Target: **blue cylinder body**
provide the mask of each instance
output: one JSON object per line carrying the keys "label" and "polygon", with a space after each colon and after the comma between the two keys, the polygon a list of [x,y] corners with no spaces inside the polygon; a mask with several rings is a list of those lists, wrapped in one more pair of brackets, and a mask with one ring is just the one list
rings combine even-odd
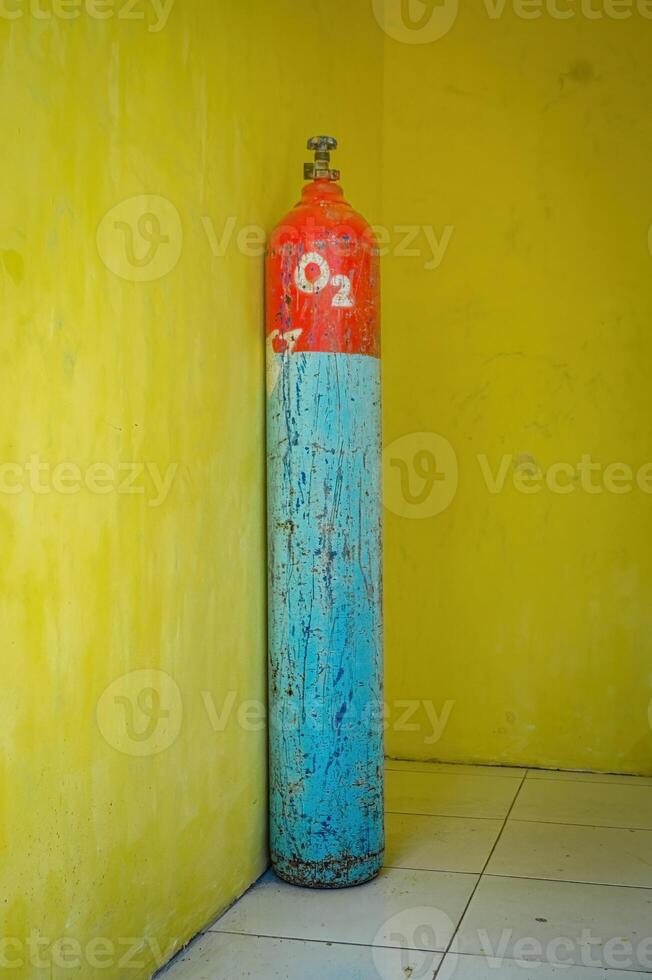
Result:
{"label": "blue cylinder body", "polygon": [[[288,343],[276,351],[269,336],[285,330],[296,341],[298,324],[316,322],[310,296],[294,296],[297,280],[292,266],[315,242],[297,241],[274,265],[274,242],[268,262],[268,394],[267,399],[270,782],[271,857],[276,872],[289,882],[312,887],[343,887],[370,880],[382,866],[384,850],[383,799],[383,710],[382,565],[380,357],[347,349],[323,350],[323,339],[313,344],[304,331],[304,344]],[[269,277],[284,277],[278,294],[290,298],[279,321]],[[330,317],[330,300],[315,294],[315,303]],[[324,229],[318,242],[332,267],[336,263],[324,245]],[[339,336],[348,310],[336,310]],[[292,313],[294,300],[305,305]]]}

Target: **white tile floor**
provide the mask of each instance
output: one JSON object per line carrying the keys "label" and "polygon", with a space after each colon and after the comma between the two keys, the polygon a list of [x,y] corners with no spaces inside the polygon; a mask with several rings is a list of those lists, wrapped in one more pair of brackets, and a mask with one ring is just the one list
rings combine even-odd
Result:
{"label": "white tile floor", "polygon": [[269,871],[240,901],[183,952],[163,974],[165,980],[410,980],[531,980],[614,980],[652,977],[652,779],[518,770],[387,762],[387,856],[385,869],[375,882],[345,891],[310,891],[285,885]]}

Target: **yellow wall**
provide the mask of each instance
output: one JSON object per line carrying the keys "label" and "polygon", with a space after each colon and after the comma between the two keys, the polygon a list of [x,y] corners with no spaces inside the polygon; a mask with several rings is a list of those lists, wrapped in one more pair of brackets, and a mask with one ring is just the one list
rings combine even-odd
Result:
{"label": "yellow wall", "polygon": [[[576,465],[585,453],[604,465],[622,461],[636,472],[651,456],[652,262],[647,240],[652,214],[652,185],[649,178],[652,22],[637,14],[618,22],[598,0],[590,6],[604,16],[591,21],[563,0],[555,8],[576,16],[561,21],[543,9],[537,19],[524,20],[508,2],[501,18],[489,18],[488,1],[461,5],[452,28],[432,43],[420,44],[409,27],[401,31],[398,0],[387,0],[393,19],[385,44],[384,221],[389,225],[431,225],[448,246],[438,267],[426,269],[432,253],[420,233],[421,257],[391,255],[385,262],[384,338],[386,478],[386,597],[388,701],[393,713],[387,748],[394,756],[652,773],[652,551],[652,481],[621,495],[603,489],[616,471],[591,475],[604,492],[591,494],[581,487],[581,474],[559,474],[559,482],[575,481],[573,493],[523,492],[512,483],[560,462]],[[478,456],[494,474],[508,455],[505,489],[489,494]],[[440,740],[434,740],[424,701],[448,720]],[[434,454],[442,479],[429,484],[414,469],[431,461]],[[418,707],[410,721],[396,702],[414,699]],[[401,486],[401,470],[411,481],[412,504]]]}
{"label": "yellow wall", "polygon": [[[244,225],[257,224],[267,231],[299,195],[305,138],[320,129],[341,136],[348,189],[369,214],[380,209],[379,180],[361,161],[380,157],[382,34],[370,34],[369,12],[344,3],[182,0],[163,24],[148,5],[148,20],[37,18],[26,3],[15,21],[0,16],[1,80],[4,106],[3,211],[0,239],[3,361],[0,519],[2,674],[0,697],[2,748],[0,934],[13,940],[1,950],[21,978],[146,976],[248,886],[266,864],[266,744],[256,707],[242,702],[265,699],[262,257],[243,254],[234,241]],[[110,467],[139,462],[151,465],[140,494],[118,492]],[[74,943],[55,948],[27,945],[33,929],[51,944],[67,936]],[[157,501],[151,473],[173,476],[169,491]],[[149,212],[141,229],[154,243],[135,234],[133,262],[126,251],[130,231]],[[367,86],[365,114],[353,94]]]}

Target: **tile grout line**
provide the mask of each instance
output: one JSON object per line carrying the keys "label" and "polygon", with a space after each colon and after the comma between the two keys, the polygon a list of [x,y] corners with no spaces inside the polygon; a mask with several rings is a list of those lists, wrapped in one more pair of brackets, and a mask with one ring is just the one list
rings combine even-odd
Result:
{"label": "tile grout line", "polygon": [[448,772],[440,770],[412,769],[405,767],[394,767],[386,766],[384,771],[394,773],[411,773],[432,776],[458,776],[466,778],[474,778],[478,777],[496,779],[508,779],[514,781],[519,781],[524,778],[523,774],[511,774],[488,772],[481,772],[474,770],[467,772],[456,771],[454,772]]}
{"label": "tile grout line", "polygon": [[403,865],[389,865],[385,864],[382,869],[388,871],[400,870],[398,871],[420,872],[430,874],[456,876],[477,877],[479,873],[478,871],[461,871],[450,868],[430,868],[410,867]]}
{"label": "tile grout line", "polygon": [[[539,818],[511,818],[511,823],[540,824],[547,826],[572,827],[600,830],[612,830],[628,832],[652,832],[652,827],[634,827],[622,825],[582,824],[574,821],[546,820]],[[402,816],[411,816],[429,818],[475,821],[487,821],[500,822],[508,818],[500,816],[491,817],[456,813],[440,813],[392,810],[388,809],[385,815]]]}
{"label": "tile grout line", "polygon": [[436,977],[441,966],[451,951],[453,945],[458,935],[471,904],[485,875],[486,871],[506,828],[507,823],[516,803],[527,778],[527,769],[520,782],[508,811],[505,817],[501,828],[480,873],[477,881],[458,921],[457,927],[454,931],[445,953],[443,959],[434,976]]}
{"label": "tile grout line", "polygon": [[588,824],[577,823],[573,821],[548,820],[520,817],[522,818],[512,818],[511,823],[538,824],[540,825],[562,827],[574,827],[583,829],[602,830],[620,831],[627,832],[642,832],[652,833],[652,827],[636,827],[620,825]]}
{"label": "tile grout line", "polygon": [[387,809],[385,811],[385,815],[426,817],[434,817],[440,819],[482,820],[485,821],[501,822],[506,818],[500,815],[496,816],[475,816],[467,814],[437,813],[428,813],[412,811],[402,811]]}
{"label": "tile grout line", "polygon": [[432,950],[420,947],[402,947],[387,945],[376,945],[361,942],[327,939],[292,937],[262,933],[249,933],[230,930],[217,930],[213,929],[209,931],[211,935],[224,935],[239,936],[246,939],[256,939],[273,940],[291,943],[316,944],[320,945],[353,947],[372,950],[377,949],[395,951],[405,949],[409,952],[434,953],[444,956],[443,950],[439,949]]}
{"label": "tile grout line", "polygon": [[[440,770],[410,769],[405,766],[394,767],[385,765],[386,770],[392,772],[407,772],[428,775],[437,775],[475,777],[520,780],[525,779],[529,782],[541,782],[588,783],[598,785],[623,786],[632,786],[636,788],[652,788],[651,777],[647,776],[638,776],[631,774],[621,774],[582,772],[575,772],[571,770],[561,770],[566,776],[547,775],[548,770],[527,769],[524,775],[510,775],[509,772],[504,773],[484,772],[473,770],[469,772],[447,772]],[[533,773],[546,773],[543,775],[533,775]],[[446,765],[441,762],[435,765]],[[640,785],[638,781],[643,781]]]}
{"label": "tile grout line", "polygon": [[482,773],[474,771],[466,773],[460,772],[444,772],[440,770],[429,771],[424,769],[409,769],[401,767],[402,768],[386,768],[386,772],[399,773],[407,773],[411,775],[439,776],[458,777],[466,779],[473,778],[505,779],[514,782],[519,782],[523,780],[527,777],[527,772],[523,775],[500,775],[493,773]]}
{"label": "tile grout line", "polygon": [[484,871],[482,877],[493,878],[498,878],[525,881],[535,881],[548,883],[565,884],[603,888],[622,888],[648,892],[652,892],[652,885],[631,885],[622,883],[589,881],[573,879],[555,878],[548,878],[534,875],[522,875],[499,873],[493,873]]}
{"label": "tile grout line", "polygon": [[[569,777],[565,778],[541,776],[537,777],[528,776],[526,780],[530,783],[540,783],[553,782],[570,784],[577,783],[592,785],[605,785],[615,787],[621,787],[626,786],[636,788],[643,788],[652,789],[652,784],[648,781],[651,777],[642,777],[628,776],[620,777],[614,776],[611,780],[603,779],[587,779],[580,776],[573,778]],[[636,779],[645,781],[639,784],[633,780],[638,780]]]}
{"label": "tile grout line", "polygon": [[[594,967],[581,963],[572,963],[552,964],[546,960],[538,960],[533,958],[521,959],[502,952],[503,961],[517,964],[521,969],[524,962],[530,964],[533,970],[543,966],[559,966],[564,971],[569,969],[592,972],[597,970],[604,974],[604,980],[610,980],[619,968],[603,967]],[[485,953],[455,953],[456,956],[483,961],[484,964],[496,958]],[[652,975],[652,971],[646,970],[631,970],[626,966],[622,971],[621,976],[629,975],[637,977],[642,974],[646,976]],[[437,969],[441,969],[442,963]]]}
{"label": "tile grout line", "polygon": [[545,877],[538,875],[520,874],[501,872],[460,871],[450,867],[427,868],[415,867],[399,864],[383,865],[383,870],[392,871],[396,870],[417,873],[422,872],[428,874],[476,877],[480,874],[482,877],[526,881],[534,881],[564,884],[570,884],[603,888],[624,888],[642,891],[652,891],[652,885],[636,884],[629,884],[622,882],[609,882],[569,878]]}

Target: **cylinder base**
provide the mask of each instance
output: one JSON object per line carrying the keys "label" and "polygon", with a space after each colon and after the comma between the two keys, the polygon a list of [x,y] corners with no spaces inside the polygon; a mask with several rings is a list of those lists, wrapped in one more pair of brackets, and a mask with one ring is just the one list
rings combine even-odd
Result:
{"label": "cylinder base", "polygon": [[293,885],[316,889],[336,889],[356,886],[369,881],[377,876],[383,866],[384,850],[378,853],[360,858],[344,858],[314,862],[308,862],[297,859],[286,860],[273,856],[272,863],[275,873],[285,881]]}

